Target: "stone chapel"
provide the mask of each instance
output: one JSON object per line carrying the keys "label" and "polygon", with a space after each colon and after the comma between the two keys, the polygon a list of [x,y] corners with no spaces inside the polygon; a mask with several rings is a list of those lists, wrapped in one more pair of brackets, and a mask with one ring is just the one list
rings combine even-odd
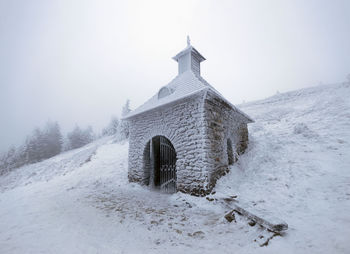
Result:
{"label": "stone chapel", "polygon": [[142,105],[123,118],[129,122],[130,129],[129,140],[129,163],[128,176],[130,182],[138,182],[167,193],[172,193],[179,191],[199,196],[209,194],[214,186],[218,178],[227,173],[229,168],[247,148],[248,142],[248,133],[247,124],[253,122],[251,118],[229,102],[212,86],[201,77],[200,65],[205,59],[190,43],[188,38],[187,47],[172,58],[178,63],[178,74],[170,83],[160,88],[158,92]]}

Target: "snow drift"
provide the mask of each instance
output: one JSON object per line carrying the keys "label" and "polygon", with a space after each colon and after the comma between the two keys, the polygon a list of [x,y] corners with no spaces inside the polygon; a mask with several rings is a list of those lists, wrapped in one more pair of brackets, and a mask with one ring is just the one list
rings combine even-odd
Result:
{"label": "snow drift", "polygon": [[[240,108],[254,118],[255,123],[250,125],[250,142],[248,150],[231,169],[230,173],[219,180],[215,189],[216,193],[207,200],[179,193],[167,195],[152,191],[145,187],[127,182],[127,156],[128,142],[115,144],[111,138],[104,138],[82,148],[71,151],[39,163],[22,167],[0,178],[0,253],[176,253],[180,252],[195,253],[346,253],[350,247],[350,88],[346,83],[338,85],[322,86],[276,95],[267,99],[241,105]],[[247,220],[241,217],[230,223],[223,217],[230,209],[217,199],[237,194],[239,202],[247,204],[255,209],[284,219],[289,225],[289,231],[282,237],[274,237],[266,247],[259,247],[272,234],[259,226],[249,226]]]}

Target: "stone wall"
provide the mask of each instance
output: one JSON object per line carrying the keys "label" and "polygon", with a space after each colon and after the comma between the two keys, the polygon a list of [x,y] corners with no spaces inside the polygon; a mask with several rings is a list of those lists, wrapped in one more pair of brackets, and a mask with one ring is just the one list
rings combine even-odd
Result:
{"label": "stone wall", "polygon": [[163,107],[136,116],[130,119],[129,156],[129,180],[133,182],[138,182],[148,185],[150,181],[150,161],[144,156],[149,153],[149,141],[156,136],[165,136],[173,145],[177,154],[176,168],[177,172],[177,190],[196,195],[205,195],[209,193],[215,185],[218,178],[228,172],[228,166],[229,158],[228,153],[227,140],[230,139],[232,146],[232,155],[233,161],[237,160],[238,155],[242,154],[246,149],[248,141],[248,133],[246,119],[222,99],[214,93],[210,91],[197,94],[179,102],[174,102]]}
{"label": "stone wall", "polygon": [[215,94],[210,91],[206,95],[204,107],[206,132],[205,139],[205,145],[204,149],[207,155],[204,163],[210,165],[209,170],[209,183],[208,190],[212,189],[215,185],[218,178],[228,172],[229,160],[227,142],[230,138],[232,145],[232,149],[234,161],[237,160],[238,155],[242,154],[246,149],[248,141],[248,132],[246,120],[244,118],[241,114],[235,111],[230,105]]}
{"label": "stone wall", "polygon": [[173,145],[177,154],[176,170],[177,168],[177,190],[200,195],[207,188],[208,176],[208,169],[203,162],[203,151],[204,143],[203,135],[205,135],[203,107],[203,100],[204,92],[195,95],[179,102],[175,102],[129,119],[130,123],[129,152],[129,180],[133,182],[148,183],[149,175],[149,162],[144,160],[144,154],[147,153],[147,144],[154,136],[165,136]]}

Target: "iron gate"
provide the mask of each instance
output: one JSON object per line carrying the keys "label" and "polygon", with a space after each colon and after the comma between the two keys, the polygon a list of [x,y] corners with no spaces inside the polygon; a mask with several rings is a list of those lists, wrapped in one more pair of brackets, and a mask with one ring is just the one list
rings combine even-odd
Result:
{"label": "iron gate", "polygon": [[169,140],[164,137],[160,136],[160,187],[161,191],[165,192],[166,193],[175,193],[176,191],[176,153],[174,148],[170,142]]}

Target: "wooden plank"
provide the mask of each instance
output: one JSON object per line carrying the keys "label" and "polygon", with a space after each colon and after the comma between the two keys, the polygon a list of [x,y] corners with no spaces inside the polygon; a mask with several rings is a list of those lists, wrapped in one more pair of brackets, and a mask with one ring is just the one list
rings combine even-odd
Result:
{"label": "wooden plank", "polygon": [[287,230],[288,228],[288,224],[284,221],[272,215],[271,214],[270,212],[256,209],[240,201],[239,204],[236,200],[230,199],[224,199],[225,203],[229,204],[230,208],[231,208],[239,214],[244,216],[271,231],[281,233]]}
{"label": "wooden plank", "polygon": [[249,211],[245,208],[243,208],[237,205],[235,205],[235,210],[246,217],[254,221],[260,225],[274,232],[279,232],[286,231],[288,228],[288,224],[282,220],[279,219],[275,217],[265,215],[264,219],[262,216],[264,216],[264,215],[258,215],[253,212]]}

